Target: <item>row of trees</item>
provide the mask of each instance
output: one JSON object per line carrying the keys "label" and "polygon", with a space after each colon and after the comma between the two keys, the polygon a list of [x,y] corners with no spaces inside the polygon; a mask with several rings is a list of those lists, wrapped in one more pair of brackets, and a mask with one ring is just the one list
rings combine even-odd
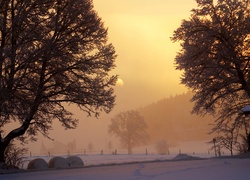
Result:
{"label": "row of trees", "polygon": [[[90,115],[98,116],[100,111],[110,112],[113,107],[115,98],[112,86],[116,84],[117,76],[110,76],[109,72],[115,67],[114,62],[116,57],[114,48],[107,40],[107,30],[93,8],[93,0],[59,0],[53,1],[49,0],[27,1],[6,0],[0,2],[0,168],[3,167],[5,150],[13,139],[18,138],[25,141],[24,134],[34,139],[38,132],[48,136],[48,130],[52,128],[51,124],[55,119],[59,120],[66,129],[77,127],[77,120],[73,118],[73,114],[67,110],[66,105],[73,103]],[[248,139],[250,117],[241,112],[242,108],[249,104],[250,93],[250,10],[249,0],[217,0],[215,4],[212,0],[196,0],[198,7],[192,10],[191,17],[187,20],[183,20],[181,26],[175,30],[172,39],[173,43],[179,41],[181,45],[181,50],[177,55],[175,60],[177,69],[184,72],[180,82],[187,86],[194,94],[192,99],[195,103],[193,112],[201,115],[208,114],[215,115],[217,119],[212,130],[221,137],[229,136],[236,140],[241,135]],[[124,127],[115,131],[111,129],[116,126],[113,120],[109,132],[113,134],[119,134],[128,145],[129,153],[132,151],[131,146],[136,142],[126,134],[125,127],[129,127],[133,122],[125,123]],[[4,128],[8,123],[19,122],[18,127],[9,132],[5,132]],[[121,114],[114,117],[124,122],[128,115],[138,116],[134,113]],[[141,122],[141,126],[146,126]]]}

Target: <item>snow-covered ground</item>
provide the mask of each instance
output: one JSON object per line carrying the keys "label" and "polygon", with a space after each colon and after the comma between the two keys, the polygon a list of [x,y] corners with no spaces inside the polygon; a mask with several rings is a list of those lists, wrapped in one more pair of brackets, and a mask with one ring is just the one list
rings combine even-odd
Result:
{"label": "snow-covered ground", "polygon": [[[152,154],[148,155],[142,154],[134,154],[130,155],[124,154],[112,155],[108,154],[104,155],[76,155],[78,156],[83,160],[85,168],[87,166],[106,165],[120,164],[129,163],[143,162],[160,161],[170,160],[176,156],[177,156],[177,154],[165,155]],[[28,158],[27,162],[25,163],[23,168],[26,169],[27,165],[29,162],[30,161],[37,158],[41,158],[48,162],[49,162],[52,157],[44,156],[38,156],[36,157]],[[190,155],[195,156],[205,158],[211,157],[211,155],[205,154],[192,154]],[[60,156],[65,158],[68,156],[64,155],[66,156]]]}
{"label": "snow-covered ground", "polygon": [[[144,179],[161,180],[165,179],[172,180],[180,180],[184,179],[201,180],[250,180],[250,158],[210,158],[198,160],[192,160],[187,156],[183,156],[184,160],[170,161],[174,155],[163,156],[157,155],[86,155],[80,157],[83,159],[86,166],[83,168],[71,169],[48,170],[7,174],[0,175],[0,180],[23,180],[21,179],[30,180],[69,180],[117,180],[115,179],[123,180]],[[136,163],[128,163],[130,162],[138,162]],[[102,164],[110,164],[108,165],[100,165]],[[148,161],[154,161],[152,162],[146,162]]]}

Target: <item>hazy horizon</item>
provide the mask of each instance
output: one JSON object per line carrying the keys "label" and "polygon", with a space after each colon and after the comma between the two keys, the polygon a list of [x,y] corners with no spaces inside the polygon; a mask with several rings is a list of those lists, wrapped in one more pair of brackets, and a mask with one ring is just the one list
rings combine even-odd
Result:
{"label": "hazy horizon", "polygon": [[[111,118],[117,113],[142,107],[166,98],[187,92],[187,90],[180,82],[181,72],[176,70],[174,64],[174,58],[180,47],[178,43],[172,43],[170,39],[174,30],[180,26],[182,19],[188,18],[191,14],[191,9],[196,8],[196,4],[195,0],[186,0],[166,1],[158,0],[154,1],[148,0],[104,0],[93,0],[94,8],[102,19],[105,25],[108,29],[109,42],[113,44],[116,50],[117,58],[116,67],[110,74],[118,74],[120,81],[115,88],[116,100],[116,105],[110,114],[106,114],[102,113],[98,119],[92,118],[87,118],[86,114],[73,107],[70,107],[75,114],[75,117],[80,120],[77,129],[65,131],[58,122],[54,123],[54,130],[50,131],[49,136],[57,141],[67,143],[73,139],[78,143],[86,144],[95,141],[95,144],[102,144],[111,139],[107,134],[107,127]],[[35,143],[29,142],[30,151],[39,151],[42,142],[48,146],[52,146],[53,142],[39,135],[39,140]]]}

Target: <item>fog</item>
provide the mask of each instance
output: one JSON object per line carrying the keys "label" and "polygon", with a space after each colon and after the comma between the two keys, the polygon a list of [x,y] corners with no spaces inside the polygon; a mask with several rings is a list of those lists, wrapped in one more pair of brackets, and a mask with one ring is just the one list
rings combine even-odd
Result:
{"label": "fog", "polygon": [[[171,152],[174,148],[176,152],[176,146],[180,147],[189,151],[199,152],[201,149],[204,154],[208,151],[208,147],[204,153],[204,147],[202,150],[202,146],[210,146],[206,143],[212,139],[212,136],[207,134],[210,130],[211,126],[207,126],[212,122],[212,117],[202,117],[190,114],[192,104],[189,100],[193,94],[189,93],[186,93],[162,99],[159,101],[143,106],[135,108],[144,118],[148,126],[147,131],[150,138],[146,143],[134,148],[134,153],[145,153],[146,147],[150,153],[156,153],[155,145],[161,141],[167,141]],[[122,103],[118,106],[119,102],[110,114],[101,114],[99,118],[87,117],[85,113],[80,111],[73,107],[70,107],[73,112],[75,112],[75,117],[80,120],[77,128],[73,130],[65,130],[58,121],[54,123],[54,129],[50,131],[49,136],[53,139],[53,141],[43,137],[40,134],[38,141],[28,144],[29,149],[33,156],[42,154],[42,155],[50,153],[52,155],[74,153],[100,154],[102,150],[106,154],[110,154],[116,150],[120,153],[127,153],[127,150],[123,147],[121,145],[118,138],[109,135],[107,130],[110,123],[110,119],[118,113],[126,110],[125,105],[123,109]],[[197,141],[200,147],[197,146],[193,147],[189,147],[188,142]],[[90,143],[92,147],[90,148]]]}
{"label": "fog", "polygon": [[[110,73],[119,75],[119,83],[115,86],[116,101],[116,105],[111,113],[107,114],[102,113],[98,118],[89,117],[74,106],[69,107],[76,117],[80,120],[77,129],[73,130],[66,130],[56,121],[53,125],[54,129],[49,134],[53,141],[46,138],[41,135],[38,136],[38,141],[30,143],[27,146],[34,155],[41,153],[41,148],[50,151],[54,148],[58,150],[65,149],[75,143],[75,151],[82,152],[87,149],[90,142],[93,146],[93,151],[98,152],[103,149],[107,149],[107,143],[112,142],[113,149],[118,149],[120,148],[118,139],[107,134],[107,128],[112,117],[118,113],[129,110],[143,108],[160,100],[178,95],[187,93],[187,89],[180,83],[181,72],[175,70],[174,63],[175,56],[179,49],[178,43],[173,44],[170,40],[174,30],[180,25],[182,19],[188,18],[191,9],[196,7],[195,0],[184,0],[166,1],[158,0],[154,1],[150,0],[104,0],[94,0],[94,7],[108,28],[109,36],[109,40],[114,46],[118,55],[115,69]],[[162,139],[159,135],[152,135],[152,138],[146,146],[149,146]],[[152,129],[154,122],[149,120],[150,124],[149,130],[151,134],[160,133]],[[171,141],[174,141],[174,137],[179,135],[177,130],[171,137]],[[200,140],[205,141],[206,137]],[[172,121],[176,120],[172,116]],[[168,136],[164,138],[168,141]],[[164,136],[163,129],[162,136]]]}

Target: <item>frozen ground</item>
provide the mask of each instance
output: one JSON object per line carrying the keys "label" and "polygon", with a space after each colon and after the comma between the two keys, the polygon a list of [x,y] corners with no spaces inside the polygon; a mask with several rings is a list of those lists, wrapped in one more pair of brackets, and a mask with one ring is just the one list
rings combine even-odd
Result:
{"label": "frozen ground", "polygon": [[[52,170],[28,172],[9,174],[4,174],[0,175],[0,180],[23,180],[21,179],[30,180],[102,180],[136,180],[141,179],[152,180],[180,180],[184,179],[197,180],[250,180],[250,158],[212,158],[197,160],[191,160],[187,157],[186,160],[172,161],[166,161],[166,159],[172,159],[172,157],[155,155],[130,155],[132,156],[124,155],[96,155],[94,156],[85,156],[81,157],[85,160],[86,167],[77,169],[70,169]],[[145,161],[157,160],[157,162],[145,162]],[[137,161],[137,163],[127,163],[132,161]],[[109,165],[95,165],[97,164],[111,164]]]}
{"label": "frozen ground", "polygon": [[[166,155],[148,154],[150,155],[140,154],[134,154],[130,155],[124,154],[113,155],[105,154],[103,155],[77,155],[83,160],[85,168],[87,166],[106,165],[120,164],[125,163],[129,163],[134,162],[132,163],[141,162],[160,161],[170,160],[171,159],[178,155],[176,154]],[[42,156],[39,156],[35,157],[29,158],[27,162],[25,163],[23,168],[26,169],[28,162],[36,158],[42,158],[46,161],[49,162],[49,160],[53,157]],[[205,158],[211,157],[211,155],[205,154],[192,154],[190,155],[195,156]],[[64,157],[68,157],[66,156],[61,156]]]}

